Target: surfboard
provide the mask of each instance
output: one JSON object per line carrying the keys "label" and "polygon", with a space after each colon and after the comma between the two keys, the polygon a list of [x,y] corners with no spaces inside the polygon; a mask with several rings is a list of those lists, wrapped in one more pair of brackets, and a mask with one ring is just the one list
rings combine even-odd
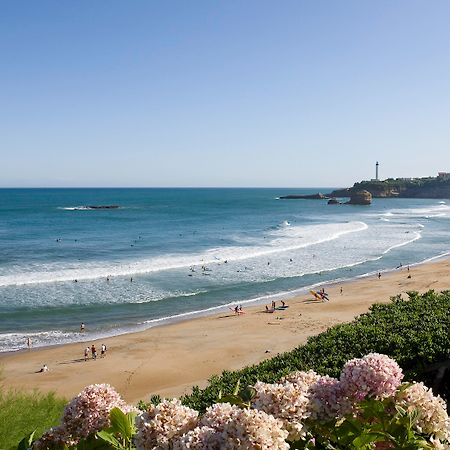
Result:
{"label": "surfboard", "polygon": [[317,300],[323,301],[322,297],[315,291],[311,290],[310,292],[315,298]]}

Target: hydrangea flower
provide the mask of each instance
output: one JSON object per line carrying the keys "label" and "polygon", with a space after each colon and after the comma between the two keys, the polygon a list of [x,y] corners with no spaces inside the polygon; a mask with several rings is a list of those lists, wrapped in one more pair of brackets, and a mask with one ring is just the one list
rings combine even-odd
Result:
{"label": "hydrangea flower", "polygon": [[193,429],[197,426],[198,416],[198,412],[192,409],[182,405],[178,399],[165,400],[156,406],[151,406],[148,411],[142,413],[136,417],[136,424],[137,432],[134,439],[137,450],[162,449],[169,449],[171,445],[171,441],[179,437]]}
{"label": "hydrangea flower", "polygon": [[122,400],[121,396],[108,384],[96,384],[88,386],[66,406],[62,418],[61,424],[67,436],[74,438],[85,438],[94,433],[110,426],[109,412],[115,407],[121,409],[125,414],[135,409]]}
{"label": "hydrangea flower", "polygon": [[431,389],[427,388],[423,383],[414,383],[406,389],[398,393],[396,399],[398,404],[410,412],[416,410],[419,414],[415,426],[419,432],[430,435],[439,440],[445,441],[450,439],[450,420],[446,410],[446,405],[443,399],[439,396],[434,396]]}
{"label": "hydrangea flower", "polygon": [[[241,409],[234,405],[223,403],[214,405],[206,410],[205,414],[201,420],[200,425],[214,430],[214,433],[206,429],[196,431],[196,435],[201,436],[204,442],[208,440],[214,445],[220,445],[220,447],[211,447],[211,449],[238,450],[289,450],[289,445],[286,441],[289,433],[283,429],[283,422],[268,414],[263,411],[259,411],[255,409]],[[180,448],[188,448],[198,450],[210,447],[202,447],[203,443],[199,443],[197,447],[193,446],[179,447]],[[186,439],[195,437],[193,433]]]}
{"label": "hydrangea flower", "polygon": [[58,449],[58,450],[66,445],[71,446],[77,444],[77,441],[69,438],[65,429],[62,425],[60,425],[50,429],[43,434],[41,438],[34,442],[32,448],[34,450],[45,450]]}
{"label": "hydrangea flower", "polygon": [[289,433],[288,440],[298,440],[304,435],[302,422],[307,416],[306,412],[309,402],[307,395],[307,388],[306,384],[294,384],[287,381],[281,384],[270,384],[258,382],[253,386],[256,391],[256,394],[252,401],[252,406],[257,409],[265,412],[283,421],[283,426]]}
{"label": "hydrangea flower", "polygon": [[308,412],[311,419],[321,421],[326,421],[338,418],[350,413],[353,409],[353,403],[348,399],[340,381],[334,378],[327,376],[321,376],[310,388],[308,392],[309,398]]}
{"label": "hydrangea flower", "polygon": [[298,385],[302,386],[306,390],[322,377],[315,372],[316,371],[311,370],[307,371],[296,371],[282,378],[280,382],[289,382]]}
{"label": "hydrangea flower", "polygon": [[205,426],[197,427],[182,436],[173,443],[173,450],[201,450],[205,449],[212,450],[221,450],[223,447],[223,440],[221,439],[222,435],[212,428]]}
{"label": "hydrangea flower", "polygon": [[346,395],[359,401],[367,397],[376,397],[380,398],[392,396],[400,384],[403,377],[402,371],[398,364],[392,359],[385,355],[375,353],[371,353],[359,359],[352,359],[345,364],[340,376],[341,386]]}

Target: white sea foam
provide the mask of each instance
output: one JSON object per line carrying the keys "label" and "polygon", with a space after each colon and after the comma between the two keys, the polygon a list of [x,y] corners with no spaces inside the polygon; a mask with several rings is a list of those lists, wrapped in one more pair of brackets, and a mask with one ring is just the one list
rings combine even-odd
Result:
{"label": "white sea foam", "polygon": [[450,206],[444,203],[440,203],[438,204],[434,204],[427,207],[412,208],[396,209],[392,209],[385,213],[380,215],[387,217],[397,216],[424,217],[435,217],[439,214],[439,217],[450,215]]}
{"label": "white sea foam", "polygon": [[74,264],[70,267],[62,267],[56,264],[44,266],[37,266],[33,271],[0,275],[0,286],[34,284],[88,280],[92,280],[116,276],[128,276],[190,267],[200,265],[213,264],[220,260],[229,262],[242,261],[252,258],[265,257],[312,246],[337,239],[346,235],[366,230],[368,226],[365,222],[350,222],[303,226],[285,226],[267,233],[268,239],[262,240],[249,246],[232,246],[217,248],[212,248],[202,253],[186,255],[169,255],[125,263],[114,263],[104,264],[94,263]]}

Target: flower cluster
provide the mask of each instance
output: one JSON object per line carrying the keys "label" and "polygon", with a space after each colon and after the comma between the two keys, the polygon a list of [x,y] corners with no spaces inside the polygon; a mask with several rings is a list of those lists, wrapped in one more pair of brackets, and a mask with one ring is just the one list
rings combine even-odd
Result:
{"label": "flower cluster", "polygon": [[340,381],[334,378],[327,376],[322,376],[311,386],[308,392],[309,396],[308,415],[310,419],[324,422],[331,420],[336,419],[352,412],[353,408],[353,404],[348,398],[344,390]]}
{"label": "flower cluster", "polygon": [[279,384],[270,384],[258,382],[253,386],[256,391],[256,394],[252,401],[252,406],[256,409],[263,411],[283,421],[284,428],[289,432],[288,440],[298,440],[305,433],[302,432],[304,419],[308,416],[306,413],[309,402],[307,395],[307,390],[303,384],[296,384],[286,381]]}
{"label": "flower cluster", "polygon": [[310,386],[317,382],[320,378],[322,377],[312,370],[307,371],[297,371],[293,372],[286,376],[281,379],[281,382],[289,382],[298,385],[302,386],[304,390],[308,390]]}
{"label": "flower cluster", "polygon": [[281,421],[262,411],[251,409],[241,409],[237,406],[224,403],[209,407],[200,422],[200,426],[183,436],[173,444],[173,450],[200,450],[204,449],[215,450],[255,449],[262,450],[286,450],[290,448],[287,442],[288,432],[283,430]]}
{"label": "flower cluster", "polygon": [[446,405],[443,399],[439,396],[434,396],[431,389],[427,388],[423,383],[415,383],[404,390],[401,390],[397,395],[397,404],[403,407],[409,412],[417,411],[418,415],[417,420],[415,425],[419,432],[431,435],[440,440],[446,440],[450,439],[450,420],[446,410]]}
{"label": "flower cluster", "polygon": [[40,439],[34,442],[32,448],[34,450],[45,450],[58,449],[62,448],[66,445],[69,446],[76,445],[77,441],[69,438],[63,425],[59,425],[50,429],[43,434]]}
{"label": "flower cluster", "polygon": [[[446,449],[450,436],[450,421],[444,401],[421,383],[400,385],[403,373],[395,361],[384,355],[373,353],[362,358],[350,360],[345,365],[339,379],[319,375],[313,371],[294,373],[273,384],[258,382],[253,386],[254,394],[249,405],[241,399],[239,404],[249,407],[244,409],[228,403],[219,403],[209,407],[201,417],[197,411],[182,405],[178,399],[162,401],[159,405],[150,407],[136,417],[136,434],[132,437],[137,450],[270,450],[286,450],[290,448],[288,442],[303,440],[307,434],[320,444],[331,445],[334,439],[341,439],[336,433],[347,433],[349,428],[339,426],[349,421],[364,420],[369,429],[361,433],[370,433],[370,426],[382,422],[391,427],[374,445],[376,449],[399,448],[396,433],[404,439],[398,420],[406,412],[413,421],[408,420],[408,433],[413,439],[426,437],[428,443],[436,449]],[[110,424],[109,414],[113,407],[118,407],[125,413],[132,410],[109,385],[90,385],[66,406],[60,425],[46,432],[33,446],[33,450],[48,450],[87,444],[99,444],[91,438],[97,431],[108,428]],[[103,432],[96,439],[105,438]]]}
{"label": "flower cluster", "polygon": [[107,428],[110,424],[109,414],[112,409],[116,407],[121,409],[125,413],[134,410],[134,408],[125,403],[117,392],[109,384],[96,384],[87,387],[66,406],[61,421],[60,425],[47,431],[34,446],[35,449],[51,448],[63,444],[74,445],[81,439],[86,438],[103,429]]}
{"label": "flower cluster", "polygon": [[109,418],[109,414],[112,409],[116,407],[126,413],[134,409],[123,401],[120,395],[108,384],[95,384],[87,387],[67,405],[64,411],[62,419],[62,423],[68,435],[79,438],[85,438],[92,434],[109,426],[110,422]]}
{"label": "flower cluster", "polygon": [[165,400],[156,406],[151,406],[148,411],[142,413],[136,417],[136,424],[137,432],[135,436],[135,443],[137,450],[142,449],[156,449],[161,450],[170,448],[171,441],[195,428],[198,420],[198,412],[190,408],[183,406],[177,398],[172,400]]}
{"label": "flower cluster", "polygon": [[341,386],[346,395],[359,401],[367,397],[373,397],[380,398],[392,396],[400,384],[403,377],[402,371],[398,364],[392,359],[385,355],[375,353],[371,353],[359,359],[353,359],[347,362],[342,370],[340,378]]}

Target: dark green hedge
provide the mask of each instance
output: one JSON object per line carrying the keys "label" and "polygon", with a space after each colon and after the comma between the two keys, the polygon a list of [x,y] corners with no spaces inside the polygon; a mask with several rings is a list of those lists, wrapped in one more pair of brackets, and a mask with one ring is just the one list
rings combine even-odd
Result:
{"label": "dark green hedge", "polygon": [[361,357],[371,352],[387,354],[397,361],[404,371],[406,380],[420,380],[426,367],[433,363],[450,359],[450,291],[439,293],[430,291],[422,295],[411,291],[408,300],[402,300],[400,296],[391,298],[391,304],[376,304],[371,307],[369,312],[360,316],[351,323],[338,325],[316,336],[310,337],[306,344],[286,353],[281,354],[255,365],[234,372],[224,371],[221,376],[213,376],[209,381],[209,386],[202,390],[194,386],[192,394],[182,397],[183,403],[196,409],[202,411],[216,400],[220,391],[228,394],[240,379],[241,386],[252,384],[258,380],[266,382],[274,382],[292,371],[312,369],[323,375],[338,376],[345,362],[352,358]]}

